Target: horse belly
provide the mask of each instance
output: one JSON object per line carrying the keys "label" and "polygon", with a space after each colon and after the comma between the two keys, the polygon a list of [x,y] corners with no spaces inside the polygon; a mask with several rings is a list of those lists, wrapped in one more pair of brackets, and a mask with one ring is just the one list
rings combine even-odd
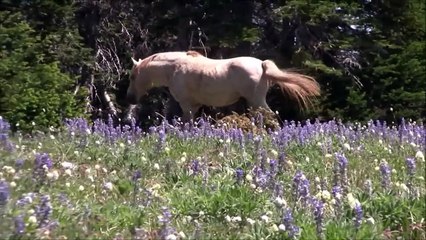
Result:
{"label": "horse belly", "polygon": [[216,107],[221,107],[230,105],[238,101],[240,97],[237,91],[234,90],[229,86],[225,84],[214,86],[208,85],[200,87],[199,91],[193,92],[193,95],[196,101],[197,101],[204,105]]}

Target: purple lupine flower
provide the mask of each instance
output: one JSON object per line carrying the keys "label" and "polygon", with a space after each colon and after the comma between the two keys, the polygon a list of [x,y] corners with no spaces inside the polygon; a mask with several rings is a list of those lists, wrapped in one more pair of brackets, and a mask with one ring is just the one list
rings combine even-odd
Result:
{"label": "purple lupine flower", "polygon": [[237,168],[235,172],[236,179],[238,184],[241,184],[243,180],[244,174],[244,173],[243,169],[239,168]]}
{"label": "purple lupine flower", "polygon": [[324,214],[324,204],[322,200],[314,198],[312,201],[313,214],[316,225],[316,230],[318,238],[322,239],[324,238],[323,231],[324,226],[323,222]]}
{"label": "purple lupine flower", "polygon": [[25,160],[20,158],[21,159],[18,159],[15,161],[15,165],[17,169],[18,169],[22,168],[23,164],[24,166]]}
{"label": "purple lupine flower", "polygon": [[407,172],[409,177],[407,182],[407,186],[410,191],[410,195],[413,196],[415,196],[415,189],[413,184],[413,180],[415,176],[416,167],[416,163],[414,158],[406,158]]}
{"label": "purple lupine flower", "polygon": [[406,158],[407,172],[410,177],[413,177],[415,175],[416,167],[416,163],[414,158]]}
{"label": "purple lupine flower", "polygon": [[31,192],[29,193],[24,194],[21,198],[17,200],[16,204],[18,207],[22,207],[31,203],[31,201],[32,203],[35,196],[35,194]]}
{"label": "purple lupine flower", "polygon": [[159,144],[158,146],[159,150],[163,149],[165,145],[166,141],[166,135],[165,130],[161,129],[158,133],[158,144]]}
{"label": "purple lupine flower", "polygon": [[44,227],[48,225],[49,221],[49,217],[51,214],[53,210],[50,201],[50,196],[46,195],[45,195],[41,197],[40,203],[37,207],[36,205],[36,216],[39,223],[38,227]]}
{"label": "purple lupine flower", "polygon": [[63,206],[69,209],[73,208],[73,206],[71,202],[68,198],[66,194],[67,193],[60,193],[57,197],[57,198],[62,206]]}
{"label": "purple lupine flower", "polygon": [[284,211],[284,215],[282,219],[282,222],[284,225],[289,238],[292,239],[296,237],[299,233],[299,227],[294,224],[294,220],[293,218],[291,209],[287,208]]}
{"label": "purple lupine flower", "polygon": [[25,225],[22,215],[18,215],[18,216],[14,218],[14,229],[15,235],[23,235],[25,231]]}
{"label": "purple lupine flower", "polygon": [[354,206],[355,218],[355,228],[358,230],[360,228],[363,216],[363,211],[360,203],[356,203],[355,208]]}
{"label": "purple lupine flower", "polygon": [[341,187],[338,185],[334,186],[333,185],[332,191],[332,195],[335,201],[334,208],[334,213],[337,218],[340,217],[342,210],[342,200],[341,202],[342,195],[341,197],[342,192]]}
{"label": "purple lupine flower", "polygon": [[47,153],[43,153],[41,154],[37,153],[35,159],[33,170],[33,179],[40,185],[44,184],[46,177],[47,170],[51,168],[53,164],[52,165],[52,161]]}
{"label": "purple lupine flower", "polygon": [[35,168],[39,169],[43,169],[45,166],[48,170],[49,169],[52,167],[52,162],[48,154],[46,153],[37,153],[36,155],[35,164]]}
{"label": "purple lupine flower", "polygon": [[336,153],[336,159],[337,161],[335,165],[334,174],[334,185],[340,185],[343,191],[343,194],[347,195],[346,194],[348,191],[348,184],[347,169],[348,161],[344,154]]}
{"label": "purple lupine flower", "polygon": [[140,170],[136,170],[133,174],[132,177],[132,181],[135,182],[141,178],[142,176],[142,174]]}
{"label": "purple lupine flower", "polygon": [[284,152],[281,152],[278,157],[278,172],[284,172],[287,164],[286,156]]}
{"label": "purple lupine flower", "polygon": [[14,150],[14,145],[9,141],[9,137],[10,125],[1,115],[0,118],[0,147],[2,147],[7,150],[10,151]]}
{"label": "purple lupine flower", "polygon": [[391,170],[387,162],[383,161],[384,162],[381,162],[379,167],[381,174],[381,184],[383,188],[383,189],[387,190],[389,188],[391,180]]}
{"label": "purple lupine flower", "polygon": [[159,218],[159,221],[162,226],[160,234],[161,235],[161,239],[166,239],[166,237],[170,235],[175,233],[175,228],[174,230],[171,226],[171,219],[172,215],[168,208],[166,207],[162,207],[162,214]]}
{"label": "purple lupine flower", "polygon": [[274,190],[273,195],[276,199],[276,197],[281,197],[283,194],[284,190],[283,183],[281,182],[275,182]]}
{"label": "purple lupine flower", "polygon": [[270,170],[272,174],[273,175],[277,174],[278,170],[278,167],[277,160],[273,159],[270,159],[269,166],[270,166]]}
{"label": "purple lupine flower", "polygon": [[192,175],[196,175],[200,172],[201,168],[199,160],[196,159],[192,161],[190,167],[192,171]]}
{"label": "purple lupine flower", "polygon": [[298,170],[293,178],[292,189],[293,187],[293,196],[295,201],[298,202],[300,198],[301,201],[302,199],[302,203],[305,204],[308,202],[308,199],[310,195],[310,189],[309,191],[310,186],[309,181],[306,177],[301,170]]}
{"label": "purple lupine flower", "polygon": [[262,170],[261,168],[257,167],[256,168],[257,170],[255,172],[255,182],[258,187],[263,188],[267,187],[267,186],[269,182],[270,176],[270,172],[266,170]]}
{"label": "purple lupine flower", "polygon": [[368,180],[365,180],[364,185],[364,189],[368,195],[369,196],[371,197],[373,192],[373,188],[372,181],[370,179],[366,179]]}
{"label": "purple lupine flower", "polygon": [[0,208],[6,205],[9,199],[10,195],[10,191],[9,184],[5,181],[0,181]]}

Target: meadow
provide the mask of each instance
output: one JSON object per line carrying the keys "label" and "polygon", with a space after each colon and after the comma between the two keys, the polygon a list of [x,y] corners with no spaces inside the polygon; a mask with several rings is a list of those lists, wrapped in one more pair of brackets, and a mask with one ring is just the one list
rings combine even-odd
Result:
{"label": "meadow", "polygon": [[246,239],[425,239],[425,159],[424,154],[426,129],[422,124],[403,120],[400,125],[390,126],[378,121],[371,121],[365,124],[335,121],[306,123],[286,122],[282,128],[257,134],[244,132],[240,129],[213,126],[204,119],[191,124],[163,123],[144,132],[133,124],[121,128],[97,120],[91,124],[83,119],[68,119],[61,129],[50,128],[48,132],[29,135],[11,132],[7,121],[0,117],[0,239]]}

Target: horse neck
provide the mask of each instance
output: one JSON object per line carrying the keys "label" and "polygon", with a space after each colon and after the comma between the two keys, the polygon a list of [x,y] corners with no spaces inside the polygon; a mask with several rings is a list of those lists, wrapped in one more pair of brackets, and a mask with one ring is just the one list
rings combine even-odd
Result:
{"label": "horse neck", "polygon": [[172,67],[165,64],[150,64],[147,68],[150,81],[151,81],[153,86],[156,87],[168,87],[169,85],[170,80],[172,72]]}

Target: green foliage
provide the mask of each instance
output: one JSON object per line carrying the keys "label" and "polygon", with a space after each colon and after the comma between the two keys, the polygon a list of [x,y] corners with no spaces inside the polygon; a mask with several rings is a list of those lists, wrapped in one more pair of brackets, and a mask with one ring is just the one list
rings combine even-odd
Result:
{"label": "green foliage", "polygon": [[0,33],[1,37],[0,44],[3,48],[1,52],[2,56],[0,60],[0,85],[2,85],[0,103],[0,114],[10,121],[13,126],[19,126],[18,128],[23,131],[38,130],[45,130],[47,127],[60,125],[65,118],[79,116],[82,114],[83,106],[82,97],[86,94],[82,92],[75,97],[72,93],[72,88],[76,81],[70,76],[61,72],[58,62],[45,62],[46,57],[43,51],[43,45],[34,31],[17,13],[0,12],[0,17],[3,24],[0,28]]}

